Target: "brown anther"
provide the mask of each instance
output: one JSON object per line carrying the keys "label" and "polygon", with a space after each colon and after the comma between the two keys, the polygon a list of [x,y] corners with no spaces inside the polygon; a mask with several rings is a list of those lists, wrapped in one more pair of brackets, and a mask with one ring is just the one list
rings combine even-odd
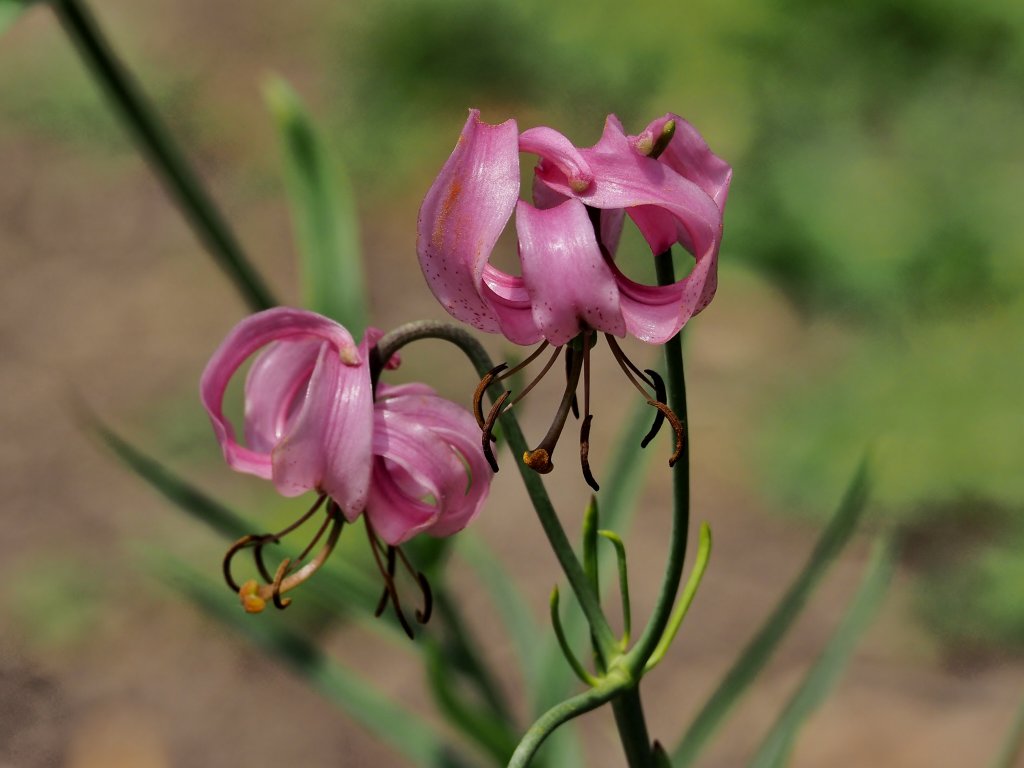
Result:
{"label": "brown anther", "polygon": [[584,478],[588,484],[595,492],[600,490],[599,485],[593,475],[591,469],[589,462],[589,436],[591,424],[593,418],[593,414],[587,414],[581,426],[580,439],[580,454],[582,470]]}
{"label": "brown anther", "polygon": [[653,159],[657,159],[667,148],[674,134],[676,128],[676,124],[674,120],[668,120],[663,126],[662,131],[654,141],[653,147],[648,156]]}
{"label": "brown anther", "polygon": [[426,577],[422,572],[417,571],[416,575],[423,599],[423,608],[416,610],[415,614],[418,622],[425,625],[429,620],[432,614],[433,602],[432,591],[429,582]]}
{"label": "brown anther", "polygon": [[482,410],[482,399],[486,391],[495,380],[498,374],[508,367],[503,363],[489,370],[479,382],[473,396],[473,411],[479,427],[483,430],[485,422]]}
{"label": "brown anther", "polygon": [[[296,522],[276,534],[248,535],[241,538],[230,547],[224,558],[223,567],[224,578],[230,588],[237,593],[246,612],[254,613],[262,611],[268,601],[273,601],[275,606],[282,609],[288,606],[292,600],[283,597],[284,593],[298,586],[310,578],[324,563],[335,547],[345,522],[339,506],[331,499],[327,506],[327,518],[309,544],[297,559],[283,559],[272,578],[263,559],[262,550],[267,543],[279,543],[282,537],[295,530],[310,518],[322,505],[327,496],[321,495],[309,510]],[[240,588],[233,577],[231,567],[235,554],[250,546],[253,550],[254,561],[265,583],[261,585],[254,579],[247,580]],[[313,559],[299,567],[323,536],[330,527],[327,540]]]}
{"label": "brown anther", "polygon": [[381,559],[381,551],[385,548],[377,536],[369,520],[364,518],[368,538],[373,556],[378,569],[385,583],[385,591],[378,604],[374,617],[379,617],[383,612],[389,598],[394,608],[396,617],[405,634],[411,639],[415,638],[412,628],[405,616],[402,609],[397,589],[394,582],[395,560],[396,551],[402,558],[403,562],[407,564],[406,559],[399,548],[389,545],[386,550],[387,567]]}
{"label": "brown anther", "polygon": [[683,446],[684,434],[683,426],[679,419],[669,406],[662,402],[653,400],[648,403],[658,409],[665,417],[668,420],[674,431],[676,439],[675,449],[668,462],[670,467],[673,467],[681,455]]}
{"label": "brown anther", "polygon": [[262,612],[266,605],[266,601],[259,595],[259,583],[254,579],[250,579],[243,584],[239,591],[239,598],[244,610],[248,613],[253,614]]}
{"label": "brown anther", "polygon": [[553,469],[553,465],[551,461],[549,452],[544,448],[538,448],[534,450],[524,452],[522,459],[525,464],[535,471],[541,474],[545,474],[550,473]]}
{"label": "brown anther", "polygon": [[[655,370],[649,369],[644,370],[650,377],[654,384],[655,394],[654,400],[663,403],[667,402],[667,393],[664,381],[660,375]],[[649,443],[657,436],[666,418],[664,413],[659,408],[657,414],[651,428],[641,442],[641,448],[646,448]]]}
{"label": "brown anther", "polygon": [[496,473],[500,470],[492,450],[491,443],[493,439],[492,431],[495,425],[497,420],[502,413],[503,406],[511,395],[510,391],[506,390],[494,403],[482,427],[482,450],[492,470]]}
{"label": "brown anther", "polygon": [[275,607],[282,610],[288,607],[292,602],[290,598],[282,597],[282,590],[284,579],[288,574],[288,570],[291,560],[286,557],[278,567],[273,580],[271,597]]}

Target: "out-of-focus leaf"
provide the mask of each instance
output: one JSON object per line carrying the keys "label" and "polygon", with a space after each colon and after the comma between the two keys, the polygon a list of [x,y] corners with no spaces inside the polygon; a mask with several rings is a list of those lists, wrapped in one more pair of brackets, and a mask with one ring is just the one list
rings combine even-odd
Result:
{"label": "out-of-focus leaf", "polygon": [[228,538],[235,539],[253,531],[250,524],[223,504],[189,483],[155,459],[128,442],[92,415],[85,415],[86,423],[115,454],[126,465],[175,505]]}
{"label": "out-of-focus leaf", "polygon": [[519,740],[500,719],[485,708],[474,706],[468,702],[454,684],[456,677],[452,674],[449,656],[439,643],[427,641],[425,649],[428,682],[435,702],[445,719],[490,756],[496,766],[506,765]]}
{"label": "out-of-focus leaf", "polygon": [[[238,514],[127,441],[90,414],[85,414],[83,418],[90,429],[132,470],[180,509],[229,539],[235,539],[258,530],[258,526]],[[303,593],[316,604],[310,607],[324,616],[337,618],[344,611],[355,610],[367,615],[373,612],[378,596],[378,588],[368,579],[340,558],[331,558],[320,572],[304,586]],[[394,630],[395,624],[389,621],[379,625]]]}
{"label": "out-of-focus leaf", "polygon": [[1018,760],[1024,752],[1024,700],[1022,700],[1013,723],[999,752],[991,764],[990,768],[1012,768],[1018,764]]}
{"label": "out-of-focus leaf", "polygon": [[249,261],[237,238],[183,153],[128,70],[119,60],[85,3],[78,0],[60,0],[49,3],[68,35],[78,50],[85,64],[107,95],[115,111],[135,139],[140,150],[174,199],[185,218],[214,259],[233,281],[240,294],[255,312],[278,304],[261,277]]}
{"label": "out-of-focus leaf", "polygon": [[692,765],[698,755],[765,665],[798,616],[830,565],[850,539],[865,508],[869,487],[868,463],[866,458],[861,464],[837,511],[819,538],[809,560],[760,629],[741,654],[693,721],[674,753],[672,762],[679,768]]}
{"label": "out-of-focus leaf", "polygon": [[239,611],[234,599],[220,587],[198,573],[183,561],[153,551],[146,556],[157,575],[187,597],[205,612],[228,627],[242,634],[291,668],[314,688],[378,738],[417,765],[451,765],[450,750],[432,727],[418,715],[389,699],[346,667],[327,656],[305,637],[273,621],[252,621],[250,616]]}
{"label": "out-of-focus leaf", "polygon": [[28,4],[25,0],[0,0],[0,34],[3,34],[9,26],[11,26]]}
{"label": "out-of-focus leaf", "polygon": [[530,611],[524,597],[489,547],[473,534],[463,533],[459,545],[459,552],[477,573],[481,583],[488,592],[516,652],[520,665],[523,670],[527,689],[532,691],[538,683],[535,655],[541,631]]}
{"label": "out-of-focus leaf", "polygon": [[860,637],[873,618],[887,590],[894,567],[894,546],[890,539],[882,539],[876,543],[860,586],[839,626],[818,659],[769,732],[751,763],[751,768],[783,768],[787,765],[797,734],[809,715],[822,704],[842,673],[850,656]]}
{"label": "out-of-focus leaf", "polygon": [[266,99],[276,119],[283,149],[286,185],[301,259],[305,303],[308,308],[335,319],[357,336],[365,329],[368,321],[365,285],[355,202],[348,179],[331,159],[300,99],[284,80],[274,77],[265,86]]}

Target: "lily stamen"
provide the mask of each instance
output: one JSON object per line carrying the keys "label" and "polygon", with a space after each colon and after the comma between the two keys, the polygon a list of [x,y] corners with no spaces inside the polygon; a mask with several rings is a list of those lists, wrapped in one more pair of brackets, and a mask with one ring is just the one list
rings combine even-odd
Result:
{"label": "lily stamen", "polygon": [[641,443],[641,447],[646,447],[660,429],[663,422],[668,420],[674,431],[676,439],[675,448],[669,460],[669,466],[673,467],[681,454],[684,437],[684,430],[682,424],[672,409],[661,399],[665,394],[665,387],[660,375],[648,368],[647,373],[651,375],[651,380],[646,376],[640,376],[655,392],[659,399],[653,399],[634,376],[632,371],[639,371],[636,367],[628,358],[611,336],[606,334],[613,356],[628,379],[643,396],[649,405],[657,409],[659,413],[650,431]]}
{"label": "lily stamen", "polygon": [[[599,485],[593,475],[589,462],[589,436],[593,416],[590,410],[590,374],[591,370],[590,351],[590,332],[585,332],[583,336],[583,376],[584,398],[584,416],[580,432],[580,455],[582,471],[587,484],[595,491],[599,491]],[[576,412],[578,418],[578,410]]]}
{"label": "lily stamen", "polygon": [[[321,494],[308,511],[296,521],[278,533],[243,536],[228,549],[223,562],[223,574],[228,587],[238,595],[247,612],[261,612],[269,600],[279,609],[287,607],[292,600],[281,596],[286,592],[298,587],[319,570],[333,551],[345,522],[338,504]],[[308,521],[321,507],[327,499],[326,519],[310,542],[297,558],[284,558],[272,577],[263,558],[263,547],[269,543],[280,543],[282,539]],[[251,579],[239,586],[232,574],[232,563],[238,552],[252,547],[254,561],[264,583]],[[329,528],[329,533],[326,541],[313,559],[299,567],[321,540]]]}
{"label": "lily stamen", "polygon": [[503,407],[511,395],[511,391],[506,390],[494,403],[482,427],[482,449],[485,457],[494,472],[498,472],[498,467],[497,462],[491,447],[491,442],[495,440],[493,436],[492,432],[497,420],[503,412]]}
{"label": "lily stamen", "polygon": [[[418,624],[426,624],[431,617],[433,602],[432,591],[425,575],[414,567],[400,547],[393,545],[384,546],[367,519],[366,528],[373,556],[384,582],[384,590],[377,604],[374,615],[379,618],[390,600],[400,625],[410,639],[414,639],[415,634],[402,608],[395,580],[397,562],[400,560],[409,575],[415,579],[420,589],[423,600],[423,608],[414,610]],[[386,565],[382,558],[382,553],[386,559]]]}
{"label": "lily stamen", "polygon": [[[512,402],[509,407],[513,407],[517,404],[541,381],[551,368],[564,347],[557,347],[538,375],[518,394]],[[502,379],[507,377],[503,374]],[[510,371],[508,375],[512,375]]]}
{"label": "lily stamen", "polygon": [[539,445],[531,451],[524,452],[523,461],[534,470],[542,474],[546,474],[553,470],[551,456],[568,416],[579,381],[583,365],[583,356],[574,354],[572,367],[567,385],[551,426]]}

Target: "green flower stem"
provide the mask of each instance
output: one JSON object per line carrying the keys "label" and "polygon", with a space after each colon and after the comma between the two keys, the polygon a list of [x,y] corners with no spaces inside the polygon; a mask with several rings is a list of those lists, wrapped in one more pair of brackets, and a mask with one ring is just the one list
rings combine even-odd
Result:
{"label": "green flower stem", "polygon": [[556,705],[543,714],[528,730],[520,742],[508,764],[508,768],[525,768],[531,764],[531,760],[546,738],[560,726],[572,719],[595,709],[621,695],[628,683],[628,679],[617,677],[607,677],[599,685]]}
{"label": "green flower stem", "polygon": [[637,680],[612,701],[612,708],[619,734],[630,768],[654,768],[654,754],[646,723]]}
{"label": "green flower stem", "polygon": [[[667,627],[682,577],[689,528],[690,508],[690,446],[691,438],[688,421],[681,335],[677,333],[665,345],[668,403],[683,425],[684,437],[681,454],[673,469],[673,516],[668,559],[660,593],[651,616],[636,644],[626,656],[626,665],[632,676],[638,679],[642,676],[645,665],[655,651]],[[676,281],[670,250],[655,258],[659,285],[668,285]]]}
{"label": "green flower stem", "polygon": [[261,278],[249,262],[232,231],[194,172],[128,71],[117,59],[85,4],[79,0],[51,0],[51,4],[58,18],[88,67],[133,135],[140,148],[184,214],[190,225],[216,261],[234,282],[250,308],[255,311],[272,307],[277,303]]}
{"label": "green flower stem", "polygon": [[[682,423],[685,431],[681,454],[673,469],[673,514],[669,553],[661,590],[651,616],[635,646],[625,656],[623,665],[629,679],[633,681],[626,694],[612,702],[621,739],[631,768],[646,768],[654,763],[654,753],[647,730],[638,684],[667,627],[682,577],[689,524],[690,483],[689,478],[689,436],[681,337],[677,334],[665,344],[667,383],[669,404]],[[670,250],[655,258],[659,285],[666,285],[676,282]]]}
{"label": "green flower stem", "polygon": [[[516,463],[540,523],[587,620],[599,652],[605,663],[617,653],[617,641],[601,608],[598,599],[567,537],[539,475],[517,459]],[[396,328],[380,339],[376,348],[375,368],[407,344],[420,339],[435,338],[444,340],[457,346],[469,359],[481,378],[495,366],[485,349],[470,333],[452,324],[434,321],[416,321]],[[529,448],[513,412],[506,412],[499,421],[514,456],[519,457]],[[503,391],[496,383],[487,391],[493,402]]]}

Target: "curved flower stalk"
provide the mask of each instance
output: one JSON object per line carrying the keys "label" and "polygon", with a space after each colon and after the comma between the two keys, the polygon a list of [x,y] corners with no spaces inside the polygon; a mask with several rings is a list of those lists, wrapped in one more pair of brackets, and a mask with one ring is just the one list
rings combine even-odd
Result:
{"label": "curved flower stalk", "polygon": [[[351,523],[364,513],[373,551],[387,586],[381,608],[389,596],[408,631],[392,579],[398,558],[411,570],[398,546],[420,532],[443,537],[461,530],[477,515],[488,492],[491,474],[476,439],[473,416],[421,384],[375,387],[371,375],[371,347],[382,333],[372,328],[358,345],[344,327],[313,312],[277,307],[251,316],[236,326],[213,355],[200,380],[201,397],[227,462],[233,469],[271,480],[280,494],[291,497],[315,490],[318,498],[311,509],[282,533],[245,537],[229,550],[224,572],[230,586],[238,591],[247,610],[260,611],[269,598],[280,607],[288,604],[280,595],[310,577],[328,555],[345,520]],[[312,517],[322,506],[328,515],[309,547],[293,562],[285,560],[273,577],[262,561],[262,546],[279,540]],[[223,412],[224,391],[243,363],[259,351],[245,380],[244,445],[237,439],[235,429]],[[239,587],[230,574],[230,559],[243,548],[252,548],[265,585],[253,581]],[[300,565],[326,532],[328,538],[323,550],[305,565]],[[425,601],[429,603],[429,589],[421,574],[413,572],[423,588]],[[393,357],[387,367],[397,366]]]}
{"label": "curved flower stalk", "polygon": [[[519,132],[514,119],[496,126],[481,122],[478,110],[471,110],[459,140],[423,202],[419,217],[417,246],[420,263],[430,288],[449,313],[483,331],[500,333],[516,344],[543,344],[523,365],[532,362],[549,344],[556,348],[538,377],[514,399],[505,398],[485,417],[478,404],[484,388],[515,373],[500,366],[481,381],[475,400],[485,453],[494,469],[498,468],[490,451],[490,431],[503,409],[514,406],[552,366],[564,346],[567,386],[551,426],[537,448],[524,454],[523,461],[540,472],[551,472],[553,451],[569,412],[579,415],[576,391],[582,377],[585,410],[580,429],[580,459],[585,479],[595,490],[599,487],[589,466],[589,351],[603,332],[616,360],[628,379],[659,412],[643,445],[648,444],[666,419],[677,437],[670,467],[681,453],[684,427],[665,402],[665,386],[656,372],[639,370],[625,355],[614,338],[630,335],[649,343],[665,343],[691,318],[707,306],[715,294],[723,211],[731,178],[731,167],[712,152],[694,127],[672,113],[653,121],[638,135],[627,135],[615,115],[608,116],[601,139],[591,148],[576,148],[565,136],[546,126]],[[677,243],[694,256],[694,267],[686,277],[668,284],[644,285],[631,280],[616,266],[615,255],[626,215],[635,222],[656,258],[670,258],[670,248]],[[489,264],[490,255],[515,211],[521,276],[510,275]],[[537,154],[532,203],[520,200],[519,152]]]}

